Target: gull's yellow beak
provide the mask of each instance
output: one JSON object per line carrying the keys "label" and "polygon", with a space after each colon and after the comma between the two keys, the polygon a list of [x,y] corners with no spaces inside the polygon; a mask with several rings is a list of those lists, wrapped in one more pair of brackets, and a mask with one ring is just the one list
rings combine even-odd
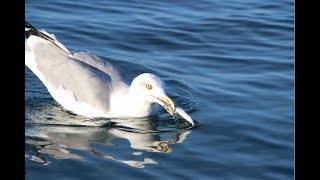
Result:
{"label": "gull's yellow beak", "polygon": [[173,115],[173,114],[175,110],[175,106],[173,101],[169,97],[165,95],[166,96],[164,96],[161,98],[153,96],[157,99],[157,101],[165,110],[166,108],[166,111],[172,115]]}

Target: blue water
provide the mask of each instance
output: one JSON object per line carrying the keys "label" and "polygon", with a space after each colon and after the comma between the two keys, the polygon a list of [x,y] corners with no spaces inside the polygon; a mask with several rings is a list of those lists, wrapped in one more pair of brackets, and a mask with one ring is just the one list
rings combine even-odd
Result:
{"label": "blue water", "polygon": [[91,1],[80,0],[76,1],[58,0],[53,1],[27,0],[25,16],[27,21],[39,29],[44,29],[53,34],[66,46],[75,50],[85,50],[116,63],[132,77],[144,72],[151,72],[161,77],[167,85],[167,94],[199,124],[195,127],[188,130],[179,127],[170,116],[161,111],[158,117],[135,119],[117,119],[113,122],[103,119],[89,119],[69,113],[53,100],[44,86],[28,68],[25,69],[25,108],[25,175],[27,179],[143,179],[294,179],[294,2],[285,0],[265,1],[251,0],[243,1],[239,0],[155,1]]}

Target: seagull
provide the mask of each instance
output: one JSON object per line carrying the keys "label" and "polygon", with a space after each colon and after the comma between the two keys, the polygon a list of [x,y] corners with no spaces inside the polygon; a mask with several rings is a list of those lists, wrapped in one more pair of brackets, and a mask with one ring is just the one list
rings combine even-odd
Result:
{"label": "seagull", "polygon": [[111,118],[128,117],[144,117],[156,115],[161,105],[169,114],[174,115],[178,114],[194,126],[194,123],[190,116],[181,108],[175,106],[174,102],[166,95],[165,88],[165,83],[156,75],[149,73],[143,73],[134,78],[131,82],[122,71],[113,63],[101,59],[97,56],[87,52],[82,51],[74,52],[70,50],[57,39],[54,34],[50,34],[43,29],[38,30],[26,21],[25,23],[25,64],[40,80],[45,86],[55,101],[56,101],[66,109],[76,114],[90,118],[99,117]]}

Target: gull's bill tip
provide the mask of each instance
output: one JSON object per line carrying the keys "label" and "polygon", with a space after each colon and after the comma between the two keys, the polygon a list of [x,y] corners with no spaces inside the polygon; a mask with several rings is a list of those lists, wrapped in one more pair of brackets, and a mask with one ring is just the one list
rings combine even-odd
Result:
{"label": "gull's bill tip", "polygon": [[160,105],[170,114],[173,115],[173,114],[175,110],[175,106],[173,101],[168,96],[164,95],[165,96],[161,98],[154,96],[152,97],[155,97]]}

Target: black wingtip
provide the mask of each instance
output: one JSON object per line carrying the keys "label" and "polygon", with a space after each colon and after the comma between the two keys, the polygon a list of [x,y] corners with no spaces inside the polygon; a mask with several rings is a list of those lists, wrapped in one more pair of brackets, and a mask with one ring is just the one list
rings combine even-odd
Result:
{"label": "black wingtip", "polygon": [[55,41],[52,38],[43,33],[38,31],[36,28],[26,21],[25,22],[25,36],[28,40],[29,36],[31,36],[32,35],[40,37],[50,41]]}
{"label": "black wingtip", "polygon": [[[37,30],[36,28],[26,21],[25,22],[25,36],[27,40],[31,35],[36,36],[42,38],[51,42],[58,47],[65,51],[66,51],[65,49],[59,46],[53,38],[42,32]],[[69,53],[68,50],[67,51]]]}
{"label": "black wingtip", "polygon": [[26,21],[25,22],[25,28],[37,30],[36,28],[31,25],[31,24]]}
{"label": "black wingtip", "polygon": [[38,34],[38,30],[29,23],[26,21],[25,22],[25,37],[28,38],[29,38],[30,35],[37,35]]}

